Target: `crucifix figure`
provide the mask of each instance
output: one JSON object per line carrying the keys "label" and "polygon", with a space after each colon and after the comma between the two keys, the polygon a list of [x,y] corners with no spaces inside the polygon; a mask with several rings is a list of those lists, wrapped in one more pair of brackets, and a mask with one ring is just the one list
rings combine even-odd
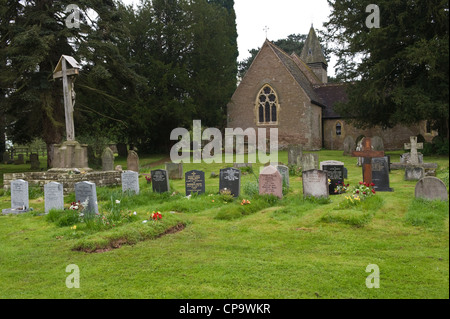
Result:
{"label": "crucifix figure", "polygon": [[353,151],[352,154],[353,157],[363,157],[363,181],[369,184],[373,183],[372,182],[372,158],[379,157],[383,157],[384,155],[384,151],[376,151],[372,150],[371,139],[367,137],[363,139],[362,151]]}
{"label": "crucifix figure", "polygon": [[74,125],[73,116],[73,109],[75,102],[74,81],[80,67],[78,63],[74,58],[70,56],[62,55],[53,73],[53,79],[62,78],[63,82],[64,110],[65,110],[66,137],[67,141],[75,141]]}
{"label": "crucifix figure", "polygon": [[408,149],[412,150],[410,152],[410,164],[415,165],[419,164],[419,159],[417,150],[419,149],[423,149],[423,143],[417,143],[417,136],[411,136],[410,139],[410,143],[405,143],[404,145],[404,149],[408,150]]}

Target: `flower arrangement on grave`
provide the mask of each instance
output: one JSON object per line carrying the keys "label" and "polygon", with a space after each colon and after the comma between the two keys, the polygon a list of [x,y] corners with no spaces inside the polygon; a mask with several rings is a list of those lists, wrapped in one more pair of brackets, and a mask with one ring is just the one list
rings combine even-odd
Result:
{"label": "flower arrangement on grave", "polygon": [[337,184],[338,184],[334,190],[334,193],[337,194],[341,194],[346,193],[347,189],[348,191],[349,184],[345,184],[340,181],[338,181]]}
{"label": "flower arrangement on grave", "polygon": [[152,180],[151,175],[144,175],[145,178],[147,182],[147,184],[151,184]]}
{"label": "flower arrangement on grave", "polygon": [[144,220],[143,223],[147,223],[148,221],[153,220],[153,222],[156,222],[162,219],[162,214],[158,211],[154,211],[150,214],[151,213],[147,213],[150,215],[149,218]]}
{"label": "flower arrangement on grave", "polygon": [[342,204],[346,207],[356,206],[360,204],[361,202],[374,195],[377,192],[372,188],[376,185],[373,183],[359,182],[359,184],[358,185],[353,187],[352,190],[351,195],[347,196],[345,196],[345,200]]}
{"label": "flower arrangement on grave", "polygon": [[241,204],[242,206],[251,204],[249,200],[245,199],[244,198],[241,202]]}

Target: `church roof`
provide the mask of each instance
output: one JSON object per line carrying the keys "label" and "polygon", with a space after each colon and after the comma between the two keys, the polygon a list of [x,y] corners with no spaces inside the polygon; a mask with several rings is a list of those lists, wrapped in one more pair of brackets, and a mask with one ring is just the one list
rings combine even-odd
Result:
{"label": "church roof", "polygon": [[329,84],[316,85],[314,88],[315,93],[319,96],[324,106],[322,116],[324,119],[328,119],[341,118],[341,117],[334,109],[335,104],[338,102],[347,102],[348,98],[346,91],[347,84],[343,83],[327,83]]}
{"label": "church roof", "polygon": [[290,56],[285,52],[272,43],[266,39],[266,43],[271,47],[274,52],[296,81],[303,89],[312,101],[314,103],[318,105],[323,106],[319,97],[313,88],[311,82],[294,61],[291,56]]}
{"label": "church roof", "polygon": [[321,45],[319,40],[314,30],[313,26],[311,26],[309,33],[305,41],[300,57],[303,61],[309,64],[312,63],[322,63],[326,65],[328,64],[323,53]]}

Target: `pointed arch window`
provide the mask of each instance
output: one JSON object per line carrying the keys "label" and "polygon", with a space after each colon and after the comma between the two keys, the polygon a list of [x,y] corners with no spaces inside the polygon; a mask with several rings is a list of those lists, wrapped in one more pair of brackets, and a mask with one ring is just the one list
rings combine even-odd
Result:
{"label": "pointed arch window", "polygon": [[257,106],[258,122],[265,124],[273,124],[277,122],[278,116],[278,99],[276,94],[272,87],[265,85],[259,93],[257,102]]}

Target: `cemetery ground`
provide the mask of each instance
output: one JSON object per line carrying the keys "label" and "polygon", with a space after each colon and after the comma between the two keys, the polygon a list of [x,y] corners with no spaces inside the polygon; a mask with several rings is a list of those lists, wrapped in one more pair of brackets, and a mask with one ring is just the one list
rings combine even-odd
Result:
{"label": "cemetery ground", "polygon": [[[218,193],[219,178],[210,177],[211,173],[234,164],[183,164],[184,172],[194,169],[205,171],[206,194],[185,198],[185,180],[170,180],[171,192],[163,194],[154,193],[142,174],[150,174],[151,169],[164,167],[162,156],[140,157],[140,195],[122,194],[121,187],[97,187],[99,210],[107,216],[121,211],[123,219],[113,225],[93,227],[70,219],[69,210],[64,211],[66,219],[58,219],[54,214],[44,215],[43,192],[30,186],[30,205],[34,211],[16,215],[0,215],[0,298],[93,298],[198,299],[265,298],[269,299],[366,298],[449,298],[449,202],[419,200],[414,198],[415,181],[404,181],[404,170],[392,170],[389,183],[395,192],[378,192],[358,206],[343,206],[347,194],[333,195],[327,200],[303,199],[301,176],[290,175],[290,187],[282,199],[271,196],[259,196],[257,180],[260,164],[253,164],[254,174],[243,167],[240,197],[236,198]],[[342,151],[322,151],[318,152],[320,161],[337,160],[344,162],[349,174],[345,182],[353,186],[362,181],[362,168],[356,166],[356,158],[342,156]],[[449,157],[425,157],[424,161],[439,163],[436,176],[444,180],[448,190]],[[76,264],[80,272],[80,289],[66,288],[66,266]],[[367,265],[378,265],[380,272],[379,288],[368,289],[365,282],[372,272],[366,272]],[[10,207],[10,193],[0,189],[0,209]],[[29,166],[0,165],[1,170],[28,170]],[[63,198],[67,208],[74,200],[74,193]],[[279,161],[287,164],[287,152],[280,151]],[[393,162],[400,156],[400,152],[387,152]],[[161,212],[161,220],[151,220],[152,212]],[[126,169],[126,159],[116,159],[115,163]],[[148,167],[151,162],[161,163],[153,168]]]}

